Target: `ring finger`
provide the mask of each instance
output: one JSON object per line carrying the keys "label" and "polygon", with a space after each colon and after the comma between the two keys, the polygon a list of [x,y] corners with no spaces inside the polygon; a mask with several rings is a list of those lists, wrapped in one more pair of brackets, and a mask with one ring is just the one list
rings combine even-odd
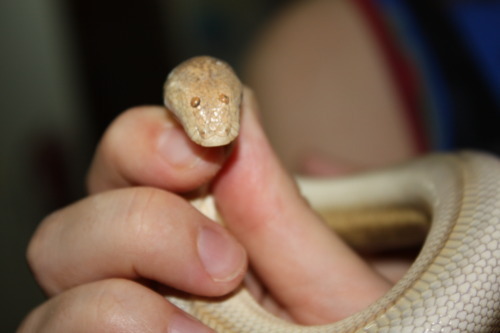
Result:
{"label": "ring finger", "polygon": [[211,330],[187,315],[166,301],[166,299],[141,285],[132,281],[117,279],[111,279],[83,285],[69,290],[55,297],[33,310],[23,322],[18,331],[22,333],[27,332],[119,332],[125,331],[134,332],[213,332]]}

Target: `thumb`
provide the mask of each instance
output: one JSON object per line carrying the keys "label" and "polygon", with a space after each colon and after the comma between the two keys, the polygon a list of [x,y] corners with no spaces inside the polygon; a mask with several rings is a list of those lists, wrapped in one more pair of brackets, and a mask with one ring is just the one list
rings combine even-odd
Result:
{"label": "thumb", "polygon": [[298,191],[294,182],[284,170],[272,150],[257,120],[255,99],[252,93],[247,89],[244,94],[242,109],[242,125],[240,137],[230,160],[214,184],[214,192],[222,215],[228,228],[239,240],[247,250],[253,268],[271,294],[284,308],[294,320],[302,324],[321,324],[341,319],[368,306],[387,291],[390,286],[353,252],[334,234],[328,228],[309,207]]}

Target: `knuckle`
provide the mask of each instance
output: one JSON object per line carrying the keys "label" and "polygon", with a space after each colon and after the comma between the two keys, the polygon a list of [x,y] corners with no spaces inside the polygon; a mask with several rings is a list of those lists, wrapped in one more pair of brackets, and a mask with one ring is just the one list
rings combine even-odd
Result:
{"label": "knuckle", "polygon": [[[166,327],[165,319],[158,320],[151,311],[147,311],[147,309],[156,309],[156,311],[164,314],[169,312],[168,308],[160,298],[148,289],[132,281],[121,279],[113,279],[99,282],[95,295],[91,301],[91,307],[99,327],[104,332],[123,332],[124,326],[130,331],[157,331],[160,326]],[[144,306],[136,306],[138,301]]]}
{"label": "knuckle", "polygon": [[25,254],[27,262],[35,278],[42,288],[50,292],[48,278],[52,269],[51,261],[46,259],[51,257],[47,252],[47,243],[50,242],[51,237],[50,235],[54,233],[54,229],[60,220],[61,214],[60,210],[58,210],[45,217],[41,222],[30,240]]}
{"label": "knuckle", "polygon": [[135,107],[127,110],[121,114],[109,125],[99,143],[93,160],[90,168],[87,174],[85,182],[87,190],[91,193],[100,192],[115,187],[116,183],[120,184],[120,174],[113,174],[111,179],[102,179],[102,174],[98,171],[104,168],[108,168],[114,165],[118,165],[121,157],[119,148],[124,144],[130,136],[131,126],[140,114],[144,111],[144,107]]}
{"label": "knuckle", "polygon": [[113,280],[109,281],[103,282],[95,296],[91,301],[91,307],[95,313],[95,317],[98,318],[97,321],[103,330],[107,332],[119,332],[124,320],[129,320],[129,314],[126,308],[127,308],[128,299],[124,297],[134,286],[132,283],[124,280]]}
{"label": "knuckle", "polygon": [[113,120],[106,130],[102,138],[98,149],[109,155],[106,156],[113,156],[117,157],[117,147],[124,142],[127,142],[127,140],[130,136],[131,131],[137,127],[137,124],[143,122],[144,115],[149,109],[145,107],[135,107],[127,110],[122,113],[116,118]]}
{"label": "knuckle", "polygon": [[54,332],[52,331],[65,332],[81,331],[83,326],[85,331],[94,332],[121,332],[125,331],[136,332],[152,332],[166,328],[165,320],[156,318],[150,314],[150,309],[156,309],[164,314],[168,312],[168,307],[162,306],[158,298],[146,288],[132,281],[121,279],[110,279],[96,282],[71,289],[50,300],[41,307],[43,321],[38,323],[39,331]]}
{"label": "knuckle", "polygon": [[182,199],[168,192],[153,188],[133,188],[126,202],[127,207],[124,211],[124,218],[129,239],[127,241],[135,243],[139,248],[141,256],[146,251],[154,250],[154,244],[160,244],[171,235],[173,231],[179,232],[178,220],[177,216],[182,209],[181,205],[187,205]]}

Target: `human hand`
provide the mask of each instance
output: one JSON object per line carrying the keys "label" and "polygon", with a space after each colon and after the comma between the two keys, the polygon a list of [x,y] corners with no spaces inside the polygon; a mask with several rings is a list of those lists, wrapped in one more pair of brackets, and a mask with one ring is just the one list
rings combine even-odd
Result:
{"label": "human hand", "polygon": [[[175,167],[163,160],[158,150],[160,138],[165,131],[163,108],[147,108],[128,112],[112,125],[99,148],[89,176],[90,197],[45,219],[30,246],[29,259],[41,285],[52,298],[31,313],[20,330],[59,331],[96,331],[124,330],[177,332],[172,325],[186,323],[187,318],[160,295],[138,282],[155,281],[196,295],[217,296],[233,290],[241,281],[246,261],[244,253],[232,236],[196,212],[185,201],[167,191],[188,191],[212,179],[225,157],[222,149],[205,149],[188,144],[187,151],[205,157]],[[256,120],[252,95],[246,90],[244,98],[242,132],[231,158],[213,184],[213,191],[228,229],[245,246],[258,279],[246,279],[250,289],[266,308],[279,315],[303,324],[319,324],[340,319],[368,305],[388,289],[388,284],[357,257],[324,226],[299,195],[292,181],[279,165]],[[221,245],[212,246],[220,263],[215,271],[227,273],[212,279],[201,262],[196,237],[204,226],[213,228],[232,244],[224,251]],[[143,184],[150,188],[129,187]],[[195,331],[192,325],[183,331]]]}
{"label": "human hand", "polygon": [[33,237],[28,250],[28,261],[40,285],[50,298],[31,313],[20,327],[19,332],[200,332],[210,331],[167,302],[164,297],[155,291],[155,283],[203,296],[219,296],[227,293],[239,285],[246,268],[246,256],[244,250],[224,228],[204,217],[182,198],[173,193],[193,190],[208,182],[219,170],[227,154],[224,148],[204,149],[192,143],[167,115],[163,107],[143,107],[127,111],[110,126],[99,145],[88,176],[89,197],[52,214],[43,221]]}

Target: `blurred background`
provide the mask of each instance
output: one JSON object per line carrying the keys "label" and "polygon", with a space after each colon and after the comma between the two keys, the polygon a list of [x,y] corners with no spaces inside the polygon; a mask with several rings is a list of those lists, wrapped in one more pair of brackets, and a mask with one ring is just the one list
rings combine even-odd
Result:
{"label": "blurred background", "polygon": [[27,312],[44,299],[25,263],[25,248],[36,226],[47,214],[84,196],[84,177],[96,144],[106,127],[120,113],[131,106],[162,103],[162,84],[169,70],[182,60],[194,55],[209,54],[230,62],[259,98],[266,130],[285,165],[292,171],[331,174],[369,169],[399,162],[427,152],[471,148],[489,151],[496,154],[500,152],[500,23],[500,1],[313,0],[305,1],[279,0],[155,0],[110,2],[91,0],[6,0],[0,2],[0,236],[2,273],[0,279],[2,305],[0,331],[13,332]]}

